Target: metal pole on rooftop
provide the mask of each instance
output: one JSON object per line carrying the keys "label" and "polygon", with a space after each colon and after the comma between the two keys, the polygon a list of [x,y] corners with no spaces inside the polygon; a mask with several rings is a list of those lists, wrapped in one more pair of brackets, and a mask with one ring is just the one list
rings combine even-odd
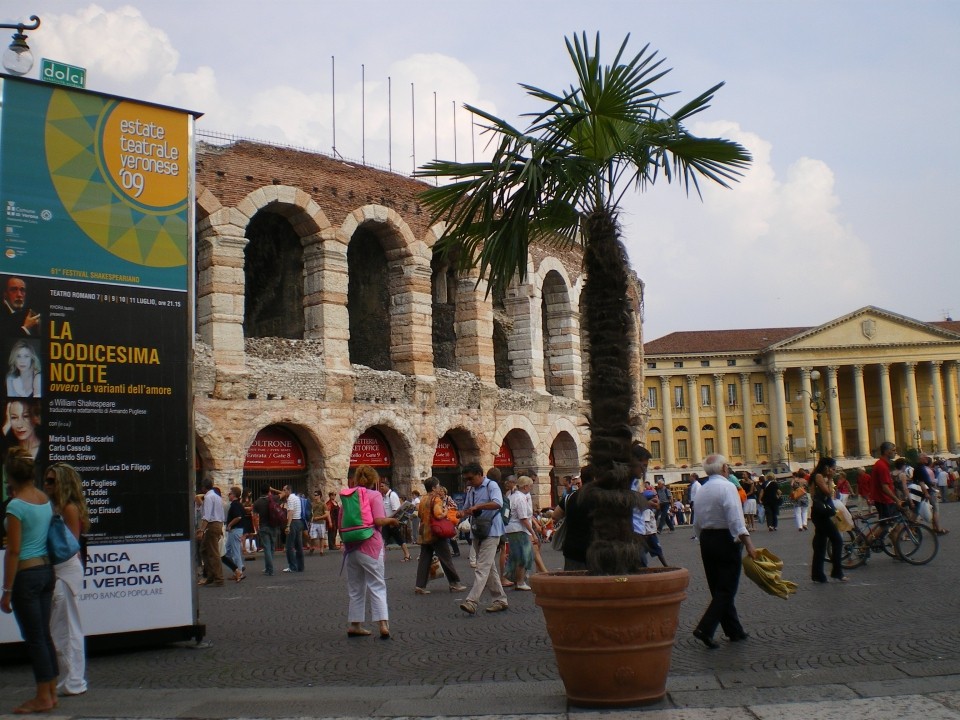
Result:
{"label": "metal pole on rooftop", "polygon": [[361,139],[362,147],[361,152],[362,160],[362,164],[365,165],[365,84],[365,65],[361,63]]}
{"label": "metal pole on rooftop", "polygon": [[392,173],[392,77],[388,75],[388,168]]}
{"label": "metal pole on rooftop", "polygon": [[331,56],[331,67],[332,89],[331,97],[332,101],[332,152],[334,157],[337,157],[336,140],[336,114],[335,110],[336,106],[335,95],[335,56]]}

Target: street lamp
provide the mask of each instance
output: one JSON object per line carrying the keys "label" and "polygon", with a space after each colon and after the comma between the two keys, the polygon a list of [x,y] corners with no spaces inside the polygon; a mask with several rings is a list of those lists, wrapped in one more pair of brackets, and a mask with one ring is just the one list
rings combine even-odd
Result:
{"label": "street lamp", "polygon": [[24,33],[24,29],[32,31],[38,29],[41,23],[39,16],[33,15],[29,17],[32,24],[19,23],[15,24],[0,24],[0,28],[15,29],[12,42],[2,55],[2,66],[13,75],[24,75],[32,68],[34,60],[32,52],[26,42],[27,37]]}
{"label": "street lamp", "polygon": [[810,377],[812,384],[812,392],[802,389],[797,392],[796,399],[801,400],[804,394],[809,395],[810,397],[809,405],[816,415],[816,427],[815,431],[816,449],[818,459],[823,457],[822,444],[822,434],[821,413],[827,408],[819,387],[819,381],[822,373],[815,369],[810,372]]}

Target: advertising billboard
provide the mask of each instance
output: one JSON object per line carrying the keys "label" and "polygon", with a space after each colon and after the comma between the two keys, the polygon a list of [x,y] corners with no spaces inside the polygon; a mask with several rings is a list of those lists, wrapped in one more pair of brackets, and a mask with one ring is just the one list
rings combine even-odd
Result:
{"label": "advertising billboard", "polygon": [[[19,444],[34,453],[39,474],[49,463],[67,462],[79,470],[90,514],[87,561],[79,608],[87,636],[192,627],[195,623],[191,537],[193,471],[191,397],[191,292],[193,233],[193,113],[62,86],[3,76],[0,112],[0,209],[2,225],[0,357],[5,360],[3,449]],[[12,616],[0,615],[0,643],[20,641]]]}

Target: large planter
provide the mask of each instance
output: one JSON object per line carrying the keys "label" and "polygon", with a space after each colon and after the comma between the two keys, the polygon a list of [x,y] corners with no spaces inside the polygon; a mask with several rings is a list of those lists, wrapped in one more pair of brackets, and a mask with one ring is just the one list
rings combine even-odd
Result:
{"label": "large planter", "polygon": [[559,572],[536,574],[529,578],[538,604],[543,612],[569,702],[579,707],[629,707],[657,702],[666,695],[666,683],[679,616],[680,605],[685,598],[689,579],[688,570],[680,568],[649,568],[638,574],[623,576],[588,576],[584,573]]}

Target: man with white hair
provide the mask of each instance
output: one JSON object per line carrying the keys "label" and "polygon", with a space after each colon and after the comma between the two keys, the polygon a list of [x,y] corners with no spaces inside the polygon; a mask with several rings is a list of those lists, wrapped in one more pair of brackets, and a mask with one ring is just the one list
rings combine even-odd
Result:
{"label": "man with white hair", "polygon": [[748,636],[741,625],[735,605],[735,600],[741,572],[741,558],[744,547],[751,558],[756,558],[756,552],[747,529],[737,488],[726,479],[730,471],[727,459],[723,455],[713,454],[705,458],[703,465],[707,477],[701,481],[701,487],[697,495],[697,510],[693,522],[695,534],[699,539],[702,561],[711,596],[710,604],[692,634],[710,649],[720,647],[713,637],[718,626],[722,627],[725,634],[731,642],[745,641]]}

